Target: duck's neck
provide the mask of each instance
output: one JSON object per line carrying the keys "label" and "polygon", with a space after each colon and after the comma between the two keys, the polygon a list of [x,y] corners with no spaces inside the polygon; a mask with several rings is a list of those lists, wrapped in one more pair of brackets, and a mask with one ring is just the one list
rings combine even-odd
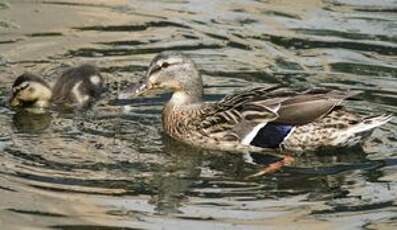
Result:
{"label": "duck's neck", "polygon": [[185,106],[191,104],[195,104],[201,102],[203,97],[203,82],[199,72],[192,62],[191,64],[193,65],[188,68],[184,68],[182,73],[177,73],[180,75],[177,79],[178,85],[171,98],[167,105],[170,106]]}
{"label": "duck's neck", "polygon": [[186,119],[189,119],[191,117],[189,115],[195,106],[197,106],[201,103],[202,99],[202,93],[198,94],[189,94],[183,91],[174,92],[171,98],[164,108],[162,114],[162,119],[163,127],[166,133],[175,138],[179,138],[181,134],[180,131],[186,128]]}
{"label": "duck's neck", "polygon": [[203,98],[203,84],[202,79],[198,72],[196,68],[189,68],[192,72],[186,73],[186,77],[179,79],[179,85],[178,90],[174,91],[174,92],[171,98],[164,108],[162,116],[163,122],[163,127],[166,133],[167,133],[171,136],[178,138],[183,134],[179,133],[186,128],[186,124],[189,123],[189,119],[193,116],[190,115],[195,111],[194,107],[200,106]]}
{"label": "duck's neck", "polygon": [[201,102],[202,100],[203,95],[202,91],[191,92],[181,91],[178,91],[174,92],[171,98],[167,104],[167,106],[177,107],[182,106],[184,106]]}

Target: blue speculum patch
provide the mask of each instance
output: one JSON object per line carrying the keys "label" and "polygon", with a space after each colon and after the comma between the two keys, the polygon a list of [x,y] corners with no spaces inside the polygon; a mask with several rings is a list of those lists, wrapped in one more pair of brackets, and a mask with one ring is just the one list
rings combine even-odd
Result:
{"label": "blue speculum patch", "polygon": [[269,148],[278,148],[281,143],[285,138],[292,130],[293,126],[291,125],[272,123],[270,123],[266,125],[266,126],[259,130],[258,134],[255,137],[251,142],[251,144],[258,147]]}

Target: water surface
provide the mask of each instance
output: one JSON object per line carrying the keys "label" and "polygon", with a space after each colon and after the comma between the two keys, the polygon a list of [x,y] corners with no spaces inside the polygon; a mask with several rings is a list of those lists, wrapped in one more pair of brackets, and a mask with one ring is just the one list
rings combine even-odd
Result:
{"label": "water surface", "polygon": [[93,63],[99,66],[107,80],[108,93],[93,109],[84,113],[64,114],[53,112],[33,115],[11,111],[2,104],[0,118],[0,218],[4,228],[103,229],[271,229],[279,228],[334,229],[392,229],[397,227],[396,199],[397,195],[397,145],[395,120],[376,130],[362,148],[347,149],[332,153],[303,154],[295,164],[273,175],[247,180],[246,176],[255,172],[260,167],[246,162],[242,156],[197,150],[171,140],[162,133],[160,112],[169,95],[164,94],[131,100],[128,112],[112,101],[119,91],[142,77],[151,59],[162,50],[178,50],[189,54],[198,65],[205,81],[205,91],[207,100],[217,100],[230,93],[261,84],[285,83],[294,86],[321,86],[338,89],[362,90],[361,100],[351,102],[347,106],[364,114],[388,113],[396,114],[397,110],[397,15],[397,1],[393,0],[305,0],[293,4],[289,1],[222,1],[218,0],[186,1],[148,1],[138,0],[86,1],[20,1],[0,2],[0,98],[5,99],[13,80],[23,71],[32,71],[53,82],[64,68],[82,63]]}

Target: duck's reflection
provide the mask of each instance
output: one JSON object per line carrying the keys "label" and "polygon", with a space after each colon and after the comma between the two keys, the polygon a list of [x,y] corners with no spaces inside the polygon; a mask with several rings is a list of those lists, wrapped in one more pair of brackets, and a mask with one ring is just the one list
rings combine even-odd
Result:
{"label": "duck's reflection", "polygon": [[[188,202],[189,197],[201,196],[208,197],[241,196],[247,198],[258,199],[262,197],[287,196],[307,193],[311,191],[316,191],[310,193],[310,199],[320,199],[331,196],[343,197],[350,193],[342,187],[346,180],[363,180],[363,177],[351,177],[349,171],[353,173],[356,169],[366,169],[377,167],[377,162],[368,160],[364,151],[360,148],[353,148],[341,150],[337,152],[309,153],[301,155],[293,166],[284,168],[280,173],[251,180],[243,179],[248,175],[256,170],[260,166],[245,161],[244,156],[225,153],[216,154],[203,151],[183,144],[168,137],[164,137],[162,151],[170,158],[153,177],[152,186],[157,189],[151,199],[152,204],[156,206],[156,211],[160,213],[180,213],[184,203]],[[268,163],[273,161],[268,156],[258,155],[252,155],[256,163]],[[214,185],[218,189],[212,189]]]}
{"label": "duck's reflection", "polygon": [[158,173],[154,175],[153,182],[158,191],[151,199],[151,203],[156,206],[156,211],[160,213],[179,213],[179,209],[182,205],[182,203],[185,199],[185,195],[194,182],[196,177],[197,179],[200,175],[200,165],[202,161],[201,158],[202,154],[199,150],[176,141],[164,135],[162,139],[164,145],[163,146],[162,151],[170,157],[168,163],[164,164],[162,168]]}
{"label": "duck's reflection", "polygon": [[51,123],[52,117],[50,113],[45,111],[37,112],[32,111],[24,109],[16,112],[13,117],[13,123],[14,127],[19,131],[17,132],[30,133],[34,133],[41,132],[45,130],[49,127]]}

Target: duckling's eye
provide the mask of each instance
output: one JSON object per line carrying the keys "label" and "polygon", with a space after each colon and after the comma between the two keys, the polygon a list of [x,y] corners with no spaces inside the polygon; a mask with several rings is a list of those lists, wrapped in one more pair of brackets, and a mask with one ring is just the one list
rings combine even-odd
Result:
{"label": "duckling's eye", "polygon": [[28,87],[29,87],[29,83],[25,82],[17,86],[12,89],[14,94],[16,94],[25,89]]}

